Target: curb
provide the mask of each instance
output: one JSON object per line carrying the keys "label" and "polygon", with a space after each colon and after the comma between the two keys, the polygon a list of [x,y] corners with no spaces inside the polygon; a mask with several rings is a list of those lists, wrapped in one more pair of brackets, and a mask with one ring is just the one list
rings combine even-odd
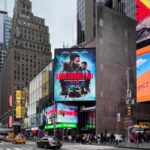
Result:
{"label": "curb", "polygon": [[115,146],[118,148],[122,148],[135,149],[146,150],[150,150],[150,148],[143,148],[135,147],[123,146]]}

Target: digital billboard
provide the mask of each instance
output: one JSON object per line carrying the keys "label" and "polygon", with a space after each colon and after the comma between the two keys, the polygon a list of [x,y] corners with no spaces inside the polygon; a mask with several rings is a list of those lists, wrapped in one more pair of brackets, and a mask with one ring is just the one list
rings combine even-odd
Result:
{"label": "digital billboard", "polygon": [[25,91],[17,90],[16,91],[16,118],[24,118],[26,113],[25,104]]}
{"label": "digital billboard", "polygon": [[57,101],[95,101],[96,99],[95,89],[96,75],[96,66],[95,49],[93,48],[77,48],[75,49],[56,49],[55,52],[54,76],[54,100]]}
{"label": "digital billboard", "polygon": [[88,128],[92,129],[90,128],[95,128],[96,119],[96,115],[95,112],[88,112],[87,116],[86,125],[86,129],[90,129]]}
{"label": "digital billboard", "polygon": [[149,39],[150,39],[150,1],[148,0],[136,0],[136,19],[137,23],[136,28],[136,42],[137,44]]}
{"label": "digital billboard", "polygon": [[78,106],[69,106],[64,104],[58,103],[57,106],[57,122],[60,123],[77,123],[78,122],[77,107]]}
{"label": "digital billboard", "polygon": [[52,116],[53,118],[56,113],[56,108],[53,104],[53,106],[50,106],[44,109],[43,110],[41,114],[41,124],[40,122],[41,125],[52,124],[53,123],[52,120]]}
{"label": "digital billboard", "polygon": [[136,73],[137,79],[137,102],[143,102],[150,101],[150,46],[146,46],[146,47],[139,49],[136,51],[137,58],[136,63],[137,69]]}

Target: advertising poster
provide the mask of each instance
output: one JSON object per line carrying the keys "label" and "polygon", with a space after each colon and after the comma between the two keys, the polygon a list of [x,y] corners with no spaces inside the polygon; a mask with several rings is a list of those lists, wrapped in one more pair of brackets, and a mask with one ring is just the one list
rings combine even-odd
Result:
{"label": "advertising poster", "polygon": [[95,112],[88,112],[87,117],[86,124],[86,128],[95,128],[96,119],[96,115]]}
{"label": "advertising poster", "polygon": [[136,30],[136,42],[137,44],[148,39],[150,39],[150,1],[148,0],[136,0],[136,19],[137,23]]}
{"label": "advertising poster", "polygon": [[59,103],[57,105],[57,123],[77,123],[78,122],[77,107],[75,106],[70,106]]}
{"label": "advertising poster", "polygon": [[143,102],[150,101],[150,46],[148,46],[137,50],[136,52],[137,58],[136,62],[137,70],[136,74],[137,78],[137,102]]}
{"label": "advertising poster", "polygon": [[56,107],[55,106],[51,106],[46,108],[42,111],[41,116],[41,123],[42,125],[51,124],[53,123],[53,118],[56,113]]}
{"label": "advertising poster", "polygon": [[56,49],[55,52],[54,76],[54,100],[57,101],[95,101],[96,99],[95,89],[96,75],[96,66],[95,49],[93,48],[77,48],[75,49]]}

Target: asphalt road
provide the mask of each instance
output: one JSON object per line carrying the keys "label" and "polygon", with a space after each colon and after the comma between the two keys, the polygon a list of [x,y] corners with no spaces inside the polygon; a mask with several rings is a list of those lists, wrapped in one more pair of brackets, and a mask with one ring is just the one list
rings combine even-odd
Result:
{"label": "asphalt road", "polygon": [[[78,144],[63,144],[62,148],[60,149],[63,150],[127,150],[124,148],[117,148],[112,146],[106,145],[90,145],[86,144],[88,145]],[[37,148],[35,143],[31,142],[27,142],[26,144],[16,144],[1,142],[0,145],[0,150],[45,150],[42,148]],[[129,148],[128,150],[130,150]]]}

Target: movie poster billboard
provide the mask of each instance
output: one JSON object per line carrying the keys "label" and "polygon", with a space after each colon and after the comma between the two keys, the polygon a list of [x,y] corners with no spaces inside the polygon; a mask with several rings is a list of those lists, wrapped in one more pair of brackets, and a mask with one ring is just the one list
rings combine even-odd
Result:
{"label": "movie poster billboard", "polygon": [[57,101],[95,101],[96,99],[95,89],[96,75],[96,66],[95,49],[93,48],[77,48],[75,49],[56,49],[55,52],[54,76],[54,100]]}
{"label": "movie poster billboard", "polygon": [[52,124],[53,122],[52,118],[53,118],[56,113],[56,108],[53,104],[53,106],[50,106],[44,109],[43,110],[41,114],[41,125],[43,125],[43,126],[47,124]]}
{"label": "movie poster billboard", "polygon": [[77,107],[78,106],[70,106],[60,103],[58,103],[57,106],[57,123],[77,123],[78,122]]}
{"label": "movie poster billboard", "polygon": [[143,102],[150,101],[150,46],[146,46],[146,47],[139,49],[136,51],[137,58],[136,62],[137,68],[136,77],[137,75],[137,102]]}
{"label": "movie poster billboard", "polygon": [[136,0],[136,19],[137,23],[136,28],[136,42],[137,44],[147,40],[150,39],[150,1],[148,0]]}

